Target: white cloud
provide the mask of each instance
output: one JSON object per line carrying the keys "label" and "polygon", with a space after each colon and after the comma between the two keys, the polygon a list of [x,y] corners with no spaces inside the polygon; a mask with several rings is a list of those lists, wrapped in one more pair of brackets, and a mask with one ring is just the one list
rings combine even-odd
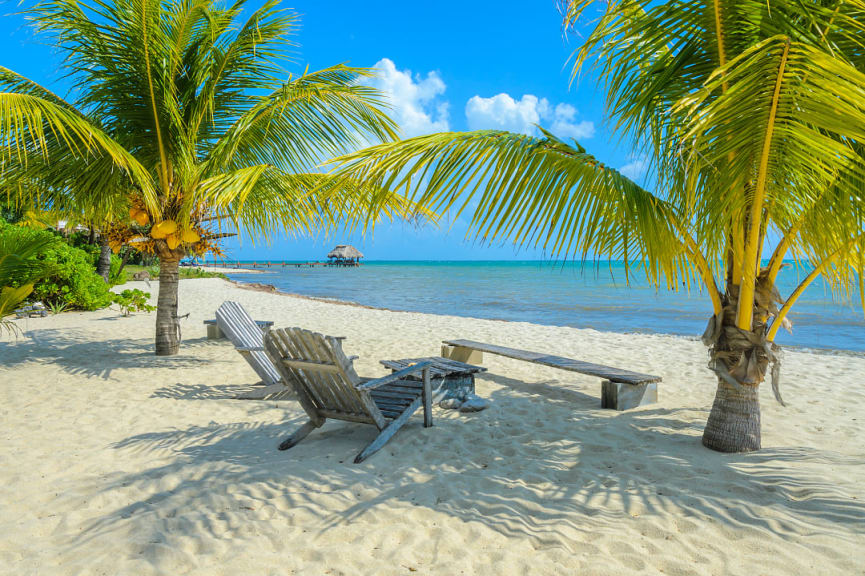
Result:
{"label": "white cloud", "polygon": [[632,157],[629,162],[620,168],[619,172],[632,180],[637,180],[643,177],[648,166],[648,160],[644,157]]}
{"label": "white cloud", "polygon": [[572,138],[578,140],[587,139],[593,137],[595,132],[594,122],[586,120],[578,122],[574,121],[578,113],[577,109],[568,104],[561,103],[556,106],[552,123],[549,130],[558,137],[563,138]]}
{"label": "white cloud", "polygon": [[539,99],[533,95],[525,95],[519,100],[514,100],[510,95],[502,93],[490,98],[484,98],[477,95],[468,100],[465,111],[469,128],[473,130],[484,129],[498,129],[523,133],[534,133],[534,124],[539,123],[542,115],[548,113],[549,104],[546,99]]}
{"label": "white cloud", "polygon": [[399,70],[393,61],[387,58],[383,58],[373,66],[379,71],[378,76],[367,81],[366,83],[384,92],[393,108],[389,115],[401,126],[403,138],[449,130],[448,102],[440,98],[446,91],[446,86],[436,71],[428,72],[425,77],[419,74],[413,75],[410,70]]}
{"label": "white cloud", "polygon": [[497,129],[533,135],[539,134],[535,125],[549,126],[550,131],[562,138],[586,139],[594,136],[594,123],[590,121],[575,122],[578,113],[577,109],[570,105],[561,103],[553,108],[546,98],[539,98],[535,95],[527,94],[516,100],[508,94],[504,93],[488,98],[477,95],[468,100],[465,111],[469,127],[473,130],[484,129]]}

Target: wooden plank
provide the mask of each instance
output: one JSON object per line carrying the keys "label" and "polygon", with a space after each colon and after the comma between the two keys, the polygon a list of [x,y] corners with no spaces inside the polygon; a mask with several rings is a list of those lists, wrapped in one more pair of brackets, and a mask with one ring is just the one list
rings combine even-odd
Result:
{"label": "wooden plank", "polygon": [[617,383],[606,380],[602,382],[602,394],[601,398],[602,408],[614,409],[620,411],[627,410],[638,407],[656,403],[658,399],[657,383],[646,383],[637,385],[633,385],[622,383]]}
{"label": "wooden plank", "polygon": [[419,395],[416,393],[406,392],[399,390],[387,390],[375,389],[369,393],[375,398],[386,398],[396,400],[403,400],[412,401]]}
{"label": "wooden plank", "polygon": [[423,370],[423,396],[422,396],[424,411],[424,427],[429,427],[433,426],[432,415],[432,396],[430,376],[430,372],[428,368]]}
{"label": "wooden plank", "polygon": [[610,381],[634,385],[662,381],[661,377],[633,372],[602,365],[551,355],[466,340],[443,341],[449,345],[467,348],[560,369],[600,377]]}
{"label": "wooden plank", "polygon": [[397,401],[389,401],[386,399],[374,399],[378,408],[383,411],[387,410],[394,411],[402,412],[407,406],[411,404],[414,400],[410,400],[405,402]]}
{"label": "wooden plank", "polygon": [[[314,402],[310,397],[307,389],[302,382],[296,381],[291,373],[286,369],[282,368],[281,370],[284,380],[293,384],[297,394],[299,402],[315,425],[319,426],[324,422],[324,418],[318,414],[317,408]],[[264,338],[265,347],[272,356],[276,358],[283,356],[286,351],[284,344],[284,335],[282,330],[276,330],[268,333]]]}
{"label": "wooden plank", "polygon": [[281,375],[268,356],[263,350],[252,350],[256,348],[263,348],[263,332],[240,304],[229,301],[222,304],[216,312],[216,322],[219,328],[229,339],[236,348],[245,348],[250,349],[250,354],[243,356],[259,377],[268,385],[277,384],[281,379]]}
{"label": "wooden plank", "polygon": [[[349,412],[355,411],[354,406],[361,412],[367,413],[379,429],[383,429],[387,424],[386,420],[369,396],[356,388],[355,380],[360,381],[350,368],[350,363],[345,357],[340,343],[336,338],[326,343],[322,335],[298,328],[292,330],[306,338],[306,342],[310,342],[310,339],[315,338],[321,345],[318,349],[318,354],[327,355],[327,359],[343,366],[348,366],[349,375],[342,371],[332,375],[330,381],[319,380],[321,394],[328,394],[333,398],[334,404],[342,406],[344,411]],[[352,402],[346,402],[346,394],[351,394]],[[339,391],[339,387],[345,387],[345,395]],[[312,347],[311,342],[307,347]],[[323,359],[323,355],[318,357]]]}
{"label": "wooden plank", "polygon": [[283,359],[282,363],[287,366],[292,368],[304,370],[310,370],[318,372],[339,372],[339,368],[335,365],[294,359]]}
{"label": "wooden plank", "polygon": [[388,390],[403,391],[416,394],[419,394],[422,390],[423,385],[421,380],[400,380],[381,387]]}
{"label": "wooden plank", "polygon": [[339,406],[345,411],[355,413],[361,413],[365,412],[363,404],[359,399],[351,381],[344,371],[346,360],[339,347],[339,342],[320,334],[309,331],[302,331],[310,347],[321,361],[332,363],[336,368],[333,374],[323,375],[324,385],[328,387],[329,391]]}
{"label": "wooden plank", "polygon": [[413,413],[419,408],[422,402],[422,398],[417,398],[404,412],[386,426],[376,438],[363,450],[359,453],[355,459],[355,463],[360,463],[382,448],[408,420]]}
{"label": "wooden plank", "polygon": [[319,412],[327,418],[352,422],[375,425],[375,423],[369,415],[365,413],[353,413],[330,409],[323,409]]}
{"label": "wooden plank", "polygon": [[[254,321],[258,327],[263,328],[270,327],[274,325],[273,321],[254,320]],[[203,320],[203,324],[207,326],[211,326],[218,325],[218,320],[216,319]]]}
{"label": "wooden plank", "polygon": [[[318,373],[314,371],[309,372],[291,367],[286,367],[291,369],[295,376],[299,381],[303,382],[309,394],[314,399],[318,409],[329,408],[331,403],[329,397],[322,392],[319,382]],[[282,331],[287,351],[287,358],[297,358],[308,357],[309,354],[302,342],[299,341],[294,327]]]}
{"label": "wooden plank", "polygon": [[278,450],[286,450],[294,446],[302,440],[311,432],[316,428],[320,426],[320,424],[317,425],[314,421],[311,420],[302,426],[279,445]]}
{"label": "wooden plank", "polygon": [[376,379],[365,382],[356,387],[360,390],[369,390],[401,379],[408,375],[415,374],[420,372],[431,364],[430,362],[423,362],[412,366],[392,373],[392,374]]}
{"label": "wooden plank", "polygon": [[[333,363],[339,367],[339,373],[332,375],[332,386],[335,393],[347,407],[357,412],[368,412],[368,407],[354,386],[360,381],[352,367],[352,359],[347,358],[342,349],[340,339],[315,334],[320,349]],[[374,420],[376,415],[371,415]]]}
{"label": "wooden plank", "polygon": [[407,359],[389,360],[379,361],[384,366],[393,370],[399,370],[418,363],[428,361],[433,363],[430,369],[431,378],[439,378],[460,373],[473,373],[487,371],[485,367],[464,363],[442,357],[434,356],[436,357],[427,357]]}
{"label": "wooden plank", "polygon": [[330,364],[334,370],[330,373],[323,371],[308,375],[314,381],[316,390],[324,402],[323,408],[349,413],[355,412],[354,407],[342,400],[333,385],[334,377],[339,378],[339,369],[321,348],[318,335],[304,329],[294,328],[291,331],[293,339],[303,352],[303,357],[317,363]]}

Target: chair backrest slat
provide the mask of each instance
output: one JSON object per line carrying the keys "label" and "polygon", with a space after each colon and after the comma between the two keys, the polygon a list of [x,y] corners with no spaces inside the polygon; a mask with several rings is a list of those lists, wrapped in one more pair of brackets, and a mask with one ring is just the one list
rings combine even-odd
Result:
{"label": "chair backrest slat", "polygon": [[[252,318],[240,304],[228,301],[223,303],[216,312],[216,318],[218,327],[229,339],[236,348],[262,348],[264,334]],[[280,382],[282,376],[265,352],[254,350],[244,354],[249,364],[266,385],[272,385]]]}
{"label": "chair backrest slat", "polygon": [[325,336],[308,331],[296,331],[293,336],[304,343],[309,354],[319,362],[334,367],[332,372],[319,374],[319,381],[323,391],[329,396],[332,407],[346,413],[353,413],[362,412],[359,403],[354,401],[353,397],[358,395],[354,387],[355,383],[344,372],[343,368],[333,350],[332,344],[326,341]]}
{"label": "chair backrest slat", "polygon": [[346,357],[338,339],[299,328],[274,329],[264,337],[265,347],[280,371],[298,390],[299,399],[307,398],[309,406],[301,402],[307,411],[315,412],[317,418],[322,418],[324,411],[329,418],[340,414],[353,421],[365,421],[383,428],[386,421],[367,391],[356,389],[361,381],[354,370],[351,360]]}

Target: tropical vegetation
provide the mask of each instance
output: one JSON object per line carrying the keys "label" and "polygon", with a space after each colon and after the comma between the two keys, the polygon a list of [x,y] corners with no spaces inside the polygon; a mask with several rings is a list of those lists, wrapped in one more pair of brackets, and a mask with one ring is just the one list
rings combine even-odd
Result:
{"label": "tropical vegetation", "polygon": [[[57,241],[52,237],[29,235],[31,236],[0,234],[0,330],[15,333],[15,324],[5,319],[9,315],[32,293],[36,282],[53,271],[53,265],[39,258],[42,253],[53,246]],[[0,219],[0,233],[4,224]]]}
{"label": "tropical vegetation", "polygon": [[[779,350],[774,339],[803,291],[820,276],[843,298],[862,285],[865,157],[865,3],[861,0],[608,0],[571,0],[562,4],[567,28],[583,39],[574,54],[573,75],[595,72],[606,92],[606,102],[613,129],[650,163],[649,186],[640,185],[594,157],[577,142],[567,142],[544,130],[539,137],[496,131],[434,134],[376,146],[341,158],[340,174],[388,189],[409,189],[411,198],[436,210],[473,210],[471,225],[478,237],[488,241],[508,238],[522,245],[538,246],[561,258],[600,258],[623,261],[631,274],[640,273],[656,285],[674,289],[697,281],[710,296],[713,309],[704,340],[710,349],[710,367],[717,375],[717,391],[702,440],[707,447],[722,451],[750,451],[761,447],[759,387],[769,374],[778,400]],[[803,280],[791,294],[778,294],[777,275],[789,260],[801,267]]]}
{"label": "tropical vegetation", "polygon": [[83,207],[94,206],[103,214],[100,229],[116,252],[127,246],[160,259],[155,342],[157,355],[175,355],[179,348],[178,307],[178,263],[184,256],[220,251],[221,239],[236,234],[262,239],[278,230],[291,234],[312,232],[338,225],[372,225],[380,215],[403,215],[410,207],[400,195],[376,191],[354,180],[328,176],[315,168],[320,161],[369,142],[392,139],[395,129],[376,90],[358,82],[372,72],[342,65],[294,76],[286,72],[297,16],[269,0],[242,22],[244,0],[224,5],[208,0],[114,0],[107,2],[45,0],[26,11],[37,31],[63,55],[66,75],[73,87],[68,99],[6,68],[0,68],[0,190],[11,189],[15,202],[31,202],[80,213]]}
{"label": "tropical vegetation", "polygon": [[157,309],[148,303],[151,296],[149,292],[145,292],[139,289],[126,289],[121,292],[113,295],[113,303],[118,305],[121,311],[124,316],[130,316],[132,313],[141,311],[150,312]]}
{"label": "tropical vegetation", "polygon": [[[33,246],[27,253],[27,267],[17,267],[8,271],[5,286],[17,286],[30,285],[30,290],[26,295],[49,306],[61,306],[85,310],[94,310],[107,306],[112,300],[108,285],[95,271],[96,254],[74,246],[65,241],[50,230],[39,230],[28,227],[9,225],[0,220],[0,242],[3,246],[0,254],[16,254],[19,246]],[[32,275],[31,270],[40,270],[39,275]]]}

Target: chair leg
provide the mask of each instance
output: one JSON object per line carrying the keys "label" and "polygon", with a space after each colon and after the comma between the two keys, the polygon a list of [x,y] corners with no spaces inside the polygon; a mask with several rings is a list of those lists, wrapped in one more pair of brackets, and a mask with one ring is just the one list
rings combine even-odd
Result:
{"label": "chair leg", "polygon": [[298,429],[279,445],[279,450],[286,450],[294,446],[302,440],[317,427],[314,422],[310,420]]}
{"label": "chair leg", "polygon": [[360,463],[373,454],[380,450],[396,433],[408,420],[411,415],[421,406],[422,400],[419,396],[399,416],[382,429],[377,437],[365,448],[357,456],[353,462]]}

